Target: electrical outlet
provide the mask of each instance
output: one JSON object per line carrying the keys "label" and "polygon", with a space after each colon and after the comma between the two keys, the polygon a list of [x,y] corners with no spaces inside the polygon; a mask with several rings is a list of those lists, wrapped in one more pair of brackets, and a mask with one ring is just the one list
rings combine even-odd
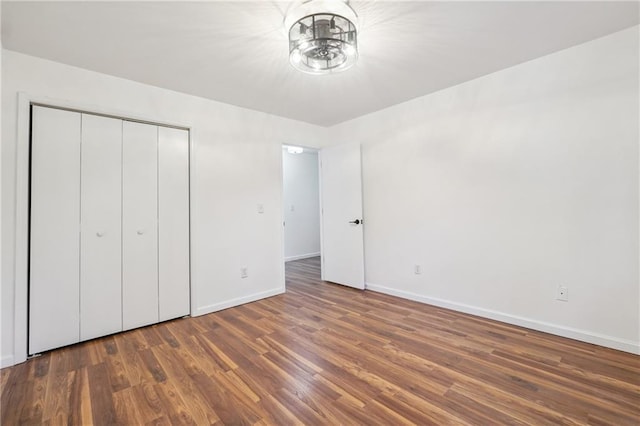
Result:
{"label": "electrical outlet", "polygon": [[262,204],[257,204],[257,211],[259,214],[263,214],[264,212],[264,205]]}
{"label": "electrical outlet", "polygon": [[414,274],[418,275],[421,274],[422,270],[421,269],[421,265],[416,264],[415,266],[414,264]]}
{"label": "electrical outlet", "polygon": [[556,299],[562,301],[568,301],[568,287],[561,285],[558,288],[557,292],[557,296]]}
{"label": "electrical outlet", "polygon": [[248,276],[248,267],[244,266],[240,268],[240,274],[241,278],[247,278]]}

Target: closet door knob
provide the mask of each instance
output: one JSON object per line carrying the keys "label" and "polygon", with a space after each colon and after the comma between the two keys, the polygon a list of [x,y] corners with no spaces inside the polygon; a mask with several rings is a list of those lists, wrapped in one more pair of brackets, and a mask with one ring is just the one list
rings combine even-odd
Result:
{"label": "closet door knob", "polygon": [[105,233],[101,231],[97,231],[99,232],[96,232],[96,234],[98,237],[102,237],[104,234]]}
{"label": "closet door knob", "polygon": [[137,233],[138,235],[142,235],[144,234],[144,230],[138,230]]}

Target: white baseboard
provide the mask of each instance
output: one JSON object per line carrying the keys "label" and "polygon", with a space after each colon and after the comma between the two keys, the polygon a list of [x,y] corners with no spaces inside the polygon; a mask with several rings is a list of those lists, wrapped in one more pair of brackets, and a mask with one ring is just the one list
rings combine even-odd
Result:
{"label": "white baseboard", "polygon": [[311,253],[293,256],[285,257],[285,262],[304,259],[308,258],[317,257],[321,255],[320,251],[315,253]]}
{"label": "white baseboard", "polygon": [[15,364],[13,355],[3,355],[0,359],[0,368],[3,368],[12,366]]}
{"label": "white baseboard", "polygon": [[218,303],[197,308],[195,312],[194,316],[199,316],[214,312],[248,303],[269,297],[284,293],[285,291],[285,286],[254,294]]}
{"label": "white baseboard", "polygon": [[367,283],[365,289],[423,303],[474,315],[544,332],[622,351],[640,355],[640,342],[635,342],[601,334],[545,322],[469,305],[442,299],[425,296],[414,293],[369,283]]}

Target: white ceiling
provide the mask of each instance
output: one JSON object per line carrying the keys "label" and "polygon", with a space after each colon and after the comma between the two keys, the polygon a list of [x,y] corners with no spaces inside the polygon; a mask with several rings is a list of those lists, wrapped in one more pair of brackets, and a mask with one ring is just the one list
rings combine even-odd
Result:
{"label": "white ceiling", "polygon": [[268,1],[158,2],[18,2],[2,1],[2,40],[4,48],[153,85],[324,126],[329,126],[638,24],[638,2],[503,2],[351,1],[360,21],[359,45],[360,57],[355,67],[341,74],[318,76],[302,74],[288,64],[287,41],[283,26],[284,15],[292,3]]}

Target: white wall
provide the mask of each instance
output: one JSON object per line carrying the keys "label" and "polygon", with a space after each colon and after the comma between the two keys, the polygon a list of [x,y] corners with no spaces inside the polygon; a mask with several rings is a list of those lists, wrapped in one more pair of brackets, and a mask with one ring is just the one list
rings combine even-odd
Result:
{"label": "white wall", "polygon": [[[83,105],[95,105],[96,109],[121,112],[125,115],[143,117],[156,121],[192,125],[194,138],[192,196],[195,207],[192,212],[192,289],[196,296],[195,314],[201,314],[284,291],[282,211],[282,142],[290,140],[305,140],[319,145],[324,129],[310,125],[117,78],[5,50],[3,54],[2,93],[2,301],[2,365],[8,365],[20,359],[14,357],[14,271],[16,156],[16,129],[18,91]],[[249,278],[240,279],[241,266],[248,266]],[[264,204],[264,214],[257,213],[257,204]],[[21,316],[26,306],[16,306]]]}
{"label": "white wall", "polygon": [[[640,327],[638,261],[639,212],[638,169],[638,31],[636,27],[339,125],[329,130],[11,52],[2,51],[2,231],[1,346],[2,366],[14,362],[14,283],[16,120],[18,91],[174,123],[193,125],[194,144],[193,282],[198,314],[283,291],[282,166],[281,143],[300,139],[310,146],[322,146],[329,131],[333,140],[363,143],[366,273],[369,288],[631,351],[638,351]],[[557,284],[569,286],[569,302],[555,301]],[[239,267],[249,266],[249,278],[240,280]],[[422,264],[423,274],[413,275],[413,264]],[[265,205],[265,214],[256,213],[257,203]]]}
{"label": "white wall", "polygon": [[318,158],[317,152],[313,152],[306,150],[301,154],[291,154],[283,149],[283,179],[284,219],[285,223],[284,236],[285,261],[306,258],[320,255],[320,222]]}
{"label": "white wall", "polygon": [[[332,129],[337,140],[363,143],[366,278],[369,288],[634,352],[639,352],[640,302],[638,269],[639,201],[638,147],[639,143],[639,56],[638,27],[629,29],[347,122]],[[557,286],[568,285],[569,302],[555,301]],[[414,275],[414,264],[422,265],[422,275]]]}
{"label": "white wall", "polygon": [[[0,368],[5,365],[5,360],[9,362],[11,361],[3,349],[4,333],[4,326],[5,320],[4,308],[0,314]],[[0,3],[0,98],[2,93],[2,56],[3,52],[2,43],[2,28],[1,24],[2,20],[1,13],[2,8]],[[4,291],[2,290],[4,281],[2,260],[0,262],[0,307],[3,307],[3,297]],[[4,232],[3,230],[4,226],[0,226],[0,260],[4,258],[2,255],[4,246],[2,236]],[[3,224],[3,215],[4,217],[3,208],[4,202],[0,195],[0,224]],[[2,107],[0,102],[0,137],[2,134]],[[2,188],[3,183],[1,166],[0,169],[0,188]],[[0,167],[2,164],[2,149],[0,149]]]}

